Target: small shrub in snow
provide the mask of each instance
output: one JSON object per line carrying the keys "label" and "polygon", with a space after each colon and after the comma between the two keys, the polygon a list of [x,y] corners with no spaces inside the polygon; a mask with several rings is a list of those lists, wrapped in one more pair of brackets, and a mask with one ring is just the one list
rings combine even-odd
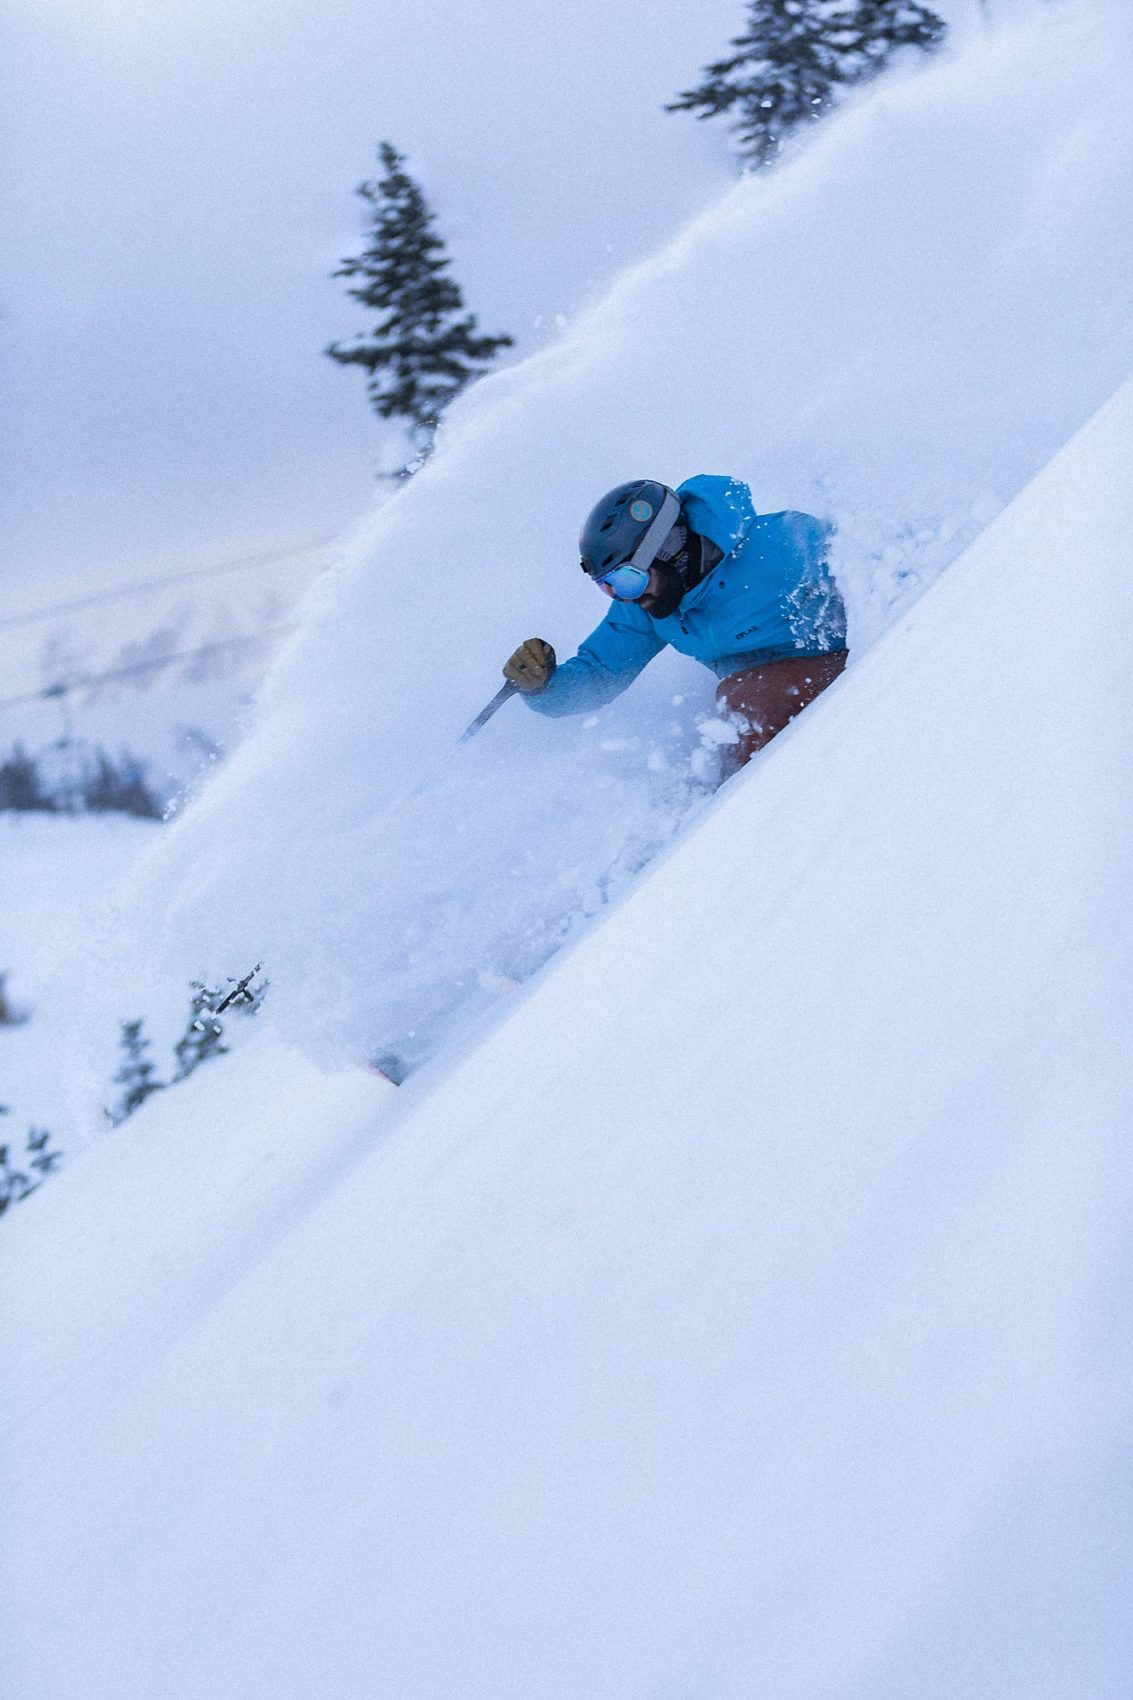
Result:
{"label": "small shrub in snow", "polygon": [[143,1036],[143,1021],[121,1021],[119,1042],[122,1053],[122,1062],[118,1072],[114,1077],[114,1084],[122,1086],[122,1093],[115,1108],[106,1112],[113,1125],[118,1126],[131,1115],[155,1092],[163,1089],[165,1083],[157,1079],[154,1066],[147,1056],[151,1042]]}
{"label": "small shrub in snow", "polygon": [[260,970],[259,964],[240,980],[228,979],[227,990],[210,988],[201,982],[192,982],[189,1013],[184,1030],[174,1046],[174,1070],[168,1081],[160,1080],[147,1054],[151,1042],[143,1036],[143,1021],[121,1022],[120,1045],[124,1058],[113,1083],[123,1089],[117,1105],[105,1112],[112,1125],[119,1126],[154,1093],[185,1080],[204,1062],[227,1053],[228,1048],[224,1043],[225,1025],[220,1018],[232,1009],[246,1016],[258,1013],[269,982],[255,983]]}
{"label": "small shrub in snow", "polygon": [[[51,1136],[47,1131],[33,1126],[28,1129],[24,1155],[18,1163],[13,1159],[10,1146],[0,1144],[0,1215],[4,1214],[10,1206],[23,1200],[38,1188],[48,1174],[54,1172],[62,1159],[62,1153],[49,1148]],[[0,1106],[0,1117],[11,1113],[6,1106]]]}
{"label": "small shrub in snow", "polygon": [[176,1065],[171,1083],[185,1079],[201,1064],[213,1057],[226,1054],[228,1049],[223,1042],[224,1027],[213,1011],[221,995],[198,982],[193,982],[189,1017],[186,1028],[174,1046]]}
{"label": "small shrub in snow", "polygon": [[[232,1009],[248,1016],[259,1011],[268,982],[255,983],[259,965],[240,980],[228,979],[226,991],[213,991],[198,982],[193,982],[188,1025],[174,1048],[175,1068],[169,1081],[160,1080],[148,1055],[151,1046],[141,1019],[120,1022],[121,1063],[113,1083],[122,1089],[115,1105],[104,1113],[113,1126],[120,1126],[152,1095],[186,1078],[211,1057],[226,1054],[222,1015]],[[17,1161],[9,1144],[0,1144],[0,1214],[35,1191],[62,1161],[62,1153],[50,1148],[51,1134],[33,1125],[27,1132],[25,1154]],[[0,1011],[9,1007],[3,1002],[4,976],[0,975]],[[0,1104],[0,1117],[9,1115],[11,1110]]]}
{"label": "small shrub in snow", "polygon": [[257,1012],[267,989],[267,982],[252,984],[260,970],[259,965],[239,981],[228,980],[229,991],[210,989],[200,982],[192,982],[189,1017],[185,1030],[174,1047],[176,1065],[171,1084],[184,1079],[204,1062],[215,1056],[227,1054],[228,1047],[223,1043],[224,1026],[219,1017],[231,1008],[249,1016]]}
{"label": "small shrub in snow", "polygon": [[368,392],[372,406],[382,418],[407,420],[417,457],[403,472],[413,471],[430,454],[440,416],[451,401],[484,370],[500,349],[511,345],[512,337],[476,335],[476,316],[463,311],[462,291],[447,272],[451,263],[419,185],[403,170],[404,158],[386,141],[379,148],[385,174],[378,182],[364,181],[356,191],[373,209],[369,240],[360,255],[344,260],[333,276],[359,280],[347,293],[364,307],[382,314],[370,333],[359,333],[349,346],[333,343],[324,352],[338,363],[360,365],[369,373]]}
{"label": "small shrub in snow", "polygon": [[881,72],[901,48],[933,49],[944,39],[945,22],[918,0],[749,0],[746,30],[730,44],[737,50],[731,57],[707,66],[703,82],[665,107],[667,111],[693,110],[701,119],[734,112],[740,162],[752,169],[770,164],[778,155],[783,139],[794,129],[823,115],[834,103],[839,89],[867,81]]}

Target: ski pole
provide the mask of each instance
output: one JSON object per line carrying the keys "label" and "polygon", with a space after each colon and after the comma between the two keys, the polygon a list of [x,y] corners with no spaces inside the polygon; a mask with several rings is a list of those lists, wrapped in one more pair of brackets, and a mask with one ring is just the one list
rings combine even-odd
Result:
{"label": "ski pole", "polygon": [[517,693],[517,686],[508,680],[465,730],[457,742],[462,743],[474,736],[509,698]]}

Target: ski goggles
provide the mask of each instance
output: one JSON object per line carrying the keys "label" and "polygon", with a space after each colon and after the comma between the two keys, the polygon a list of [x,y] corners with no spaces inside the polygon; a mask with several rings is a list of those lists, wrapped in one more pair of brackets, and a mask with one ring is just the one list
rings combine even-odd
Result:
{"label": "ski goggles", "polygon": [[616,600],[635,601],[645,594],[650,579],[650,569],[631,563],[624,563],[595,578],[594,582]]}
{"label": "ski goggles", "polygon": [[669,535],[680,518],[681,508],[679,500],[673,492],[667,492],[657,513],[631,556],[625,561],[601,573],[592,572],[583,560],[583,567],[600,587],[617,600],[636,601],[644,595],[648,586],[651,567],[658,557],[664,558]]}

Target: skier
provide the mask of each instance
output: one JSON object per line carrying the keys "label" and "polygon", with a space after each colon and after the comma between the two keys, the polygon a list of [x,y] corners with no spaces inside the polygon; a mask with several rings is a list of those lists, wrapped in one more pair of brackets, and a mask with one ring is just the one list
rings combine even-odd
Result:
{"label": "skier", "polygon": [[674,490],[656,480],[635,480],[612,489],[589,514],[580,534],[581,568],[615,604],[572,659],[559,666],[552,646],[541,638],[528,639],[515,650],[502,671],[533,709],[551,716],[593,711],[619,695],[666,644],[708,665],[718,677],[716,704],[739,732],[729,772],[744,764],[837,677],[847,662],[844,603],[826,561],[828,528],[811,515],[794,511],[757,515],[748,485],[732,477],[704,475],[689,479]]}

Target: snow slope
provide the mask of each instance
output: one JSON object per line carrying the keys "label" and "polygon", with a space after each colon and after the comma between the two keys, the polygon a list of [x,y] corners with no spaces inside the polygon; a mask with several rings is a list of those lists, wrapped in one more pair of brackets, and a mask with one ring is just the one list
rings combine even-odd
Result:
{"label": "snow slope", "polygon": [[1014,27],[883,83],[820,128],[782,170],[743,180],[541,353],[480,383],[453,409],[435,460],[344,542],[267,685],[253,734],[124,895],[125,926],[111,926],[79,1042],[112,1032],[124,1001],[266,964],[279,1028],[329,1067],[392,1049],[419,1063],[490,1008],[500,982],[526,978],[573,937],[701,807],[699,723],[712,706],[707,672],[668,656],[593,724],[548,725],[511,703],[476,743],[454,754],[455,736],[497,687],[500,665],[519,639],[538,631],[568,653],[604,608],[572,562],[576,527],[598,492],[628,475],[730,471],[750,480],[760,509],[801,505],[833,518],[855,654],[860,656],[1132,370],[1133,170],[1133,15],[1111,0],[1029,8]]}
{"label": "snow slope", "polygon": [[[699,1700],[1117,1696],[1129,1692],[1129,1262],[1131,1073],[1124,1058],[1131,975],[1127,758],[1133,718],[1127,667],[1133,382],[1125,387],[892,630],[744,774],[578,947],[558,958],[465,1059],[403,1087],[383,1139],[358,1148],[227,1287],[203,1242],[199,1275],[183,1274],[181,1327],[166,1326],[166,1296],[114,1278],[134,1228],[109,1232],[85,1290],[96,1361],[78,1365],[52,1295],[65,1280],[50,1241],[114,1147],[94,1151],[18,1213],[3,1362],[26,1366],[27,1414],[9,1430],[3,1594],[22,1641],[3,1641],[11,1700],[99,1700],[140,1694],[377,1700]],[[184,1134],[173,1095],[122,1130],[141,1144]],[[264,1081],[250,1137],[286,1109]]]}
{"label": "snow slope", "polygon": [[158,830],[154,823],[122,816],[58,816],[30,814],[0,814],[0,971],[6,975],[6,997],[23,1021],[16,1025],[0,1025],[0,1099],[16,1120],[5,1127],[5,1137],[18,1140],[30,1122],[53,1132],[56,1145],[68,1145],[70,1075],[59,1059],[67,1055],[72,1026],[74,938],[96,928],[109,890],[122,871]]}

